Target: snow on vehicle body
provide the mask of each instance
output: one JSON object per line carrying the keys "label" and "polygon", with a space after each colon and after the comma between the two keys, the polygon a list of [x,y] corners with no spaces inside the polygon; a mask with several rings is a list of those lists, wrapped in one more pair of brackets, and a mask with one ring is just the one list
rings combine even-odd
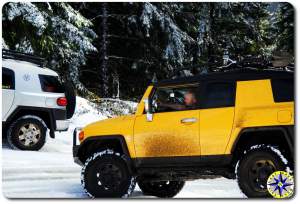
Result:
{"label": "snow on vehicle body", "polygon": [[[75,161],[84,166],[82,173],[82,183],[88,193],[95,197],[119,197],[128,195],[135,177],[143,193],[160,197],[173,197],[183,188],[184,181],[200,178],[204,175],[219,175],[230,178],[238,178],[239,186],[248,197],[264,197],[269,196],[266,187],[266,180],[271,173],[277,170],[293,169],[294,162],[294,112],[293,73],[281,71],[262,71],[245,70],[236,72],[216,73],[159,82],[149,86],[137,108],[135,115],[115,118],[93,123],[74,133],[74,143],[73,152]],[[79,138],[80,144],[76,144]]]}
{"label": "snow on vehicle body", "polygon": [[[46,128],[50,128],[50,137],[55,138],[54,131],[65,131],[69,128],[69,123],[67,115],[67,101],[65,88],[59,80],[58,74],[50,69],[41,67],[36,61],[31,60],[31,58],[35,59],[34,56],[16,52],[9,51],[5,51],[2,62],[2,75],[3,79],[2,84],[2,96],[3,100],[2,109],[2,122],[4,129],[8,136],[8,140],[12,147],[25,150],[37,150],[41,148],[45,141]],[[71,92],[74,90],[69,90],[67,91]]]}

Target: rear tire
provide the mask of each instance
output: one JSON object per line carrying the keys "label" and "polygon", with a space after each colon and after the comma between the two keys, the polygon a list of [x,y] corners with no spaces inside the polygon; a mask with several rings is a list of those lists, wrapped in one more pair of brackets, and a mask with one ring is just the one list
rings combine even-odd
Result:
{"label": "rear tire", "polygon": [[46,125],[42,119],[36,116],[31,115],[27,115],[21,117],[11,124],[7,132],[7,138],[9,146],[13,149],[32,151],[38,151],[44,146],[46,139],[47,126]]}
{"label": "rear tire", "polygon": [[182,189],[185,183],[184,181],[162,181],[156,182],[146,181],[148,182],[142,181],[138,181],[138,184],[144,195],[148,195],[155,196],[161,198],[171,198],[177,195]]}
{"label": "rear tire", "polygon": [[287,167],[286,160],[280,152],[279,150],[274,147],[262,145],[258,145],[254,147],[256,148],[252,148],[244,154],[243,158],[240,161],[237,168],[237,178],[239,186],[241,190],[247,197],[252,198],[271,197],[267,189],[267,179],[273,172],[278,171],[286,171]]}
{"label": "rear tire", "polygon": [[90,157],[86,161],[82,170],[81,177],[81,181],[82,185],[86,192],[90,197],[101,198],[113,198],[128,197],[132,193],[134,189],[136,184],[135,179],[130,173],[127,165],[121,154],[117,153],[112,150],[106,150],[95,153]]}

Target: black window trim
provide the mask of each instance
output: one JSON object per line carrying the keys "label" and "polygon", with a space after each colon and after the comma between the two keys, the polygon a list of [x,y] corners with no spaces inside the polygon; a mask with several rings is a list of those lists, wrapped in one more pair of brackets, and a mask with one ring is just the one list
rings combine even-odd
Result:
{"label": "black window trim", "polygon": [[6,88],[3,88],[3,77],[2,80],[2,89],[9,90],[15,90],[15,72],[11,69],[6,67],[2,67],[2,77],[4,72],[9,72],[12,76],[13,80],[12,83],[12,87],[10,89]]}

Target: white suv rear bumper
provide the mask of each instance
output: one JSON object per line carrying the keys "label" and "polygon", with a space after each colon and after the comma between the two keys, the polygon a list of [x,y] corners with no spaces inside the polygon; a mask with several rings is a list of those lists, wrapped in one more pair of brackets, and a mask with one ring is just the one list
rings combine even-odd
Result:
{"label": "white suv rear bumper", "polygon": [[67,131],[69,127],[70,121],[68,120],[56,120],[56,130],[59,131]]}

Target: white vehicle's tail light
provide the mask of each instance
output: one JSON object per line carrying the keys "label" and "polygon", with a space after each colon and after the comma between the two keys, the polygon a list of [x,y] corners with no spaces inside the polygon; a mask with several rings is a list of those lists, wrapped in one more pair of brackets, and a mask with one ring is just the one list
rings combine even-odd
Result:
{"label": "white vehicle's tail light", "polygon": [[68,103],[66,98],[65,97],[61,97],[57,99],[57,105],[60,106],[67,106]]}

